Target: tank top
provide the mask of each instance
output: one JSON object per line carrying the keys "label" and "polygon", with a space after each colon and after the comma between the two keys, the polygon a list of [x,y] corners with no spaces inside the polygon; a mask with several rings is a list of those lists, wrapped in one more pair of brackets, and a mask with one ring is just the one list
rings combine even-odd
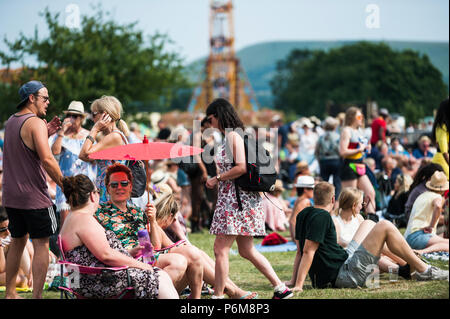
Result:
{"label": "tank top", "polygon": [[26,120],[37,115],[31,113],[21,115],[12,115],[8,120],[5,127],[4,152],[3,165],[3,206],[5,207],[28,210],[41,209],[47,208],[53,205],[53,203],[48,192],[48,187],[46,181],[46,175],[39,157],[37,153],[26,146],[20,135],[21,128]]}
{"label": "tank top", "polygon": [[[351,134],[348,147],[350,149],[355,149],[359,148],[360,144],[367,144],[367,140],[364,136],[361,130],[351,128]],[[358,152],[358,153],[345,157],[348,159],[360,159],[364,156],[362,152]]]}
{"label": "tank top", "polygon": [[352,216],[352,220],[348,223],[343,221],[340,215],[336,216],[332,216],[338,223],[340,227],[339,241],[346,245],[347,246],[350,242],[358,229],[360,225],[358,218]]}

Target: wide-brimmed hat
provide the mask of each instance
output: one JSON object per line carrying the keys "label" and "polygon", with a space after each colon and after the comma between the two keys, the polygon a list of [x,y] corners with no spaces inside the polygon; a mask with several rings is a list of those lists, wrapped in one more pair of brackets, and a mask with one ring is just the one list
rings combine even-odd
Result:
{"label": "wide-brimmed hat", "polygon": [[63,111],[63,113],[68,114],[73,114],[80,115],[84,117],[88,116],[87,115],[84,111],[84,106],[82,102],[78,101],[72,101],[69,105],[67,110],[65,111]]}
{"label": "wide-brimmed hat", "polygon": [[19,108],[23,106],[27,101],[30,94],[34,94],[40,90],[40,89],[45,87],[43,83],[39,81],[33,80],[26,83],[21,86],[18,92],[21,100],[17,106],[15,107]]}
{"label": "wide-brimmed hat", "polygon": [[296,183],[294,187],[297,188],[314,188],[315,182],[314,178],[311,176],[306,175],[302,175],[298,177]]}
{"label": "wide-brimmed hat", "polygon": [[151,182],[155,185],[162,183],[166,183],[169,177],[169,176],[165,171],[161,170],[156,170],[152,173],[151,178]]}
{"label": "wide-brimmed hat", "polygon": [[444,172],[439,171],[435,171],[430,180],[426,183],[426,187],[430,190],[435,191],[447,191],[449,188],[449,183],[446,176]]}

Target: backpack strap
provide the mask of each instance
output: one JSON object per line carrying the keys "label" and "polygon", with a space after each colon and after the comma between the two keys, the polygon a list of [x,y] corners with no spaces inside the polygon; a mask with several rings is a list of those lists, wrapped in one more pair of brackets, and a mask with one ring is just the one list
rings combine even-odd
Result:
{"label": "backpack strap", "polygon": [[242,211],[243,209],[241,200],[240,196],[239,187],[237,184],[236,180],[234,180],[236,195],[239,210]]}

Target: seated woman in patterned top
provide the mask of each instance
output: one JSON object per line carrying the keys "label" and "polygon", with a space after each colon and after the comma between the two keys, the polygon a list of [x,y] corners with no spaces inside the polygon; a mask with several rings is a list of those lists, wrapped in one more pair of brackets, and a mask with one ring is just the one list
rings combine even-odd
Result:
{"label": "seated woman in patterned top", "polygon": [[[101,205],[96,214],[96,218],[104,228],[114,231],[119,239],[123,242],[125,247],[129,250],[132,255],[136,256],[142,247],[140,247],[137,237],[137,232],[142,229],[145,229],[148,222],[148,216],[152,216],[156,213],[153,204],[148,204],[146,208],[145,213],[137,207],[129,206],[127,202],[131,196],[132,184],[131,186],[132,176],[130,170],[124,165],[117,163],[107,168],[105,183],[111,198],[110,202]],[[207,283],[213,284],[214,280],[214,272],[212,272],[212,279],[210,268],[205,266],[203,260],[201,251],[195,247],[183,241],[178,243],[173,247],[168,248],[165,246],[161,247],[155,246],[156,249],[163,248],[160,253],[156,254],[157,260],[156,265],[170,274],[173,279],[176,287],[179,292],[189,284],[191,290],[191,294],[190,298],[200,298],[203,279]],[[246,292],[242,291],[233,284],[228,284],[229,297],[238,298],[242,296],[246,296]],[[179,261],[174,261],[174,256],[183,258],[184,264],[183,274],[180,276],[180,270],[177,271],[168,269],[167,267],[176,267]],[[151,236],[155,231],[156,223],[152,223],[150,219],[151,228],[150,232]]]}

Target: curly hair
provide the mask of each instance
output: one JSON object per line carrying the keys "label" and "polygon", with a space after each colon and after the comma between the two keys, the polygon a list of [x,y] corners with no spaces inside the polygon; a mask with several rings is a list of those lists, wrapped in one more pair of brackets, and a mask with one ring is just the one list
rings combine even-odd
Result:
{"label": "curly hair", "polygon": [[110,180],[110,176],[114,173],[120,172],[124,172],[127,176],[130,182],[134,181],[133,180],[133,177],[130,169],[126,166],[122,164],[118,163],[114,163],[114,164],[107,167],[105,179],[105,185],[109,185]]}
{"label": "curly hair", "polygon": [[209,105],[206,110],[206,116],[212,115],[218,119],[219,127],[220,129],[224,130],[228,128],[233,129],[240,128],[244,131],[244,125],[237,113],[235,109],[231,103],[225,99],[221,98],[213,100]]}
{"label": "curly hair", "polygon": [[73,208],[80,207],[86,204],[89,198],[91,192],[95,191],[95,187],[91,180],[84,174],[78,174],[80,175],[65,177],[62,179],[63,189],[64,194],[66,198],[66,202]]}

